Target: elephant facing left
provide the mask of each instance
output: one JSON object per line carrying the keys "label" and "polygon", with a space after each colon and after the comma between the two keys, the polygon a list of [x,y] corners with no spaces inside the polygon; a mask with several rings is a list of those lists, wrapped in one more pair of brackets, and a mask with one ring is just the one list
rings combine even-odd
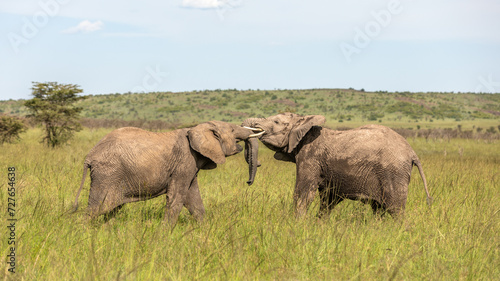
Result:
{"label": "elephant facing left", "polygon": [[92,219],[104,214],[113,215],[126,203],[145,200],[166,194],[166,207],[164,220],[171,226],[175,225],[182,207],[186,207],[196,220],[202,221],[205,211],[197,181],[197,174],[200,169],[212,169],[225,162],[225,157],[240,153],[243,149],[237,142],[255,137],[252,129],[218,121],[210,121],[191,128],[178,129],[170,132],[158,133],[146,131],[138,128],[128,127],[117,129],[108,134],[93,147],[86,157],[84,163],[82,181],[75,200],[74,211],[78,209],[78,198],[82,189],[88,169],[90,169],[91,184],[87,211]]}

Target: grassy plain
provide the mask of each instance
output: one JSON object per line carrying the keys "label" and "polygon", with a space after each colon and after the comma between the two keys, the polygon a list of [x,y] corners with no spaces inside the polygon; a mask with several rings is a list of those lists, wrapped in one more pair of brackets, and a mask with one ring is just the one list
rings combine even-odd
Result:
{"label": "grassy plain", "polygon": [[[315,216],[318,206],[317,199],[305,219],[296,220],[291,209],[295,170],[294,164],[274,160],[271,152],[261,145],[260,156],[261,165],[253,186],[246,186],[248,171],[242,154],[230,157],[215,170],[200,171],[199,184],[207,213],[204,223],[197,224],[184,208],[177,227],[171,231],[162,225],[165,197],[126,205],[115,218],[106,223],[88,224],[83,211],[68,215],[81,178],[83,160],[86,154],[109,130],[101,129],[80,131],[68,146],[50,150],[39,143],[40,129],[30,129],[19,143],[1,146],[0,207],[5,224],[7,204],[7,167],[16,167],[16,215],[18,219],[16,227],[16,274],[7,273],[6,258],[8,251],[6,226],[1,228],[0,254],[2,258],[0,280],[197,280],[204,279],[227,280],[494,280],[500,279],[500,174],[500,141],[454,139],[450,140],[413,138],[407,139],[421,159],[434,203],[431,208],[427,207],[422,182],[417,171],[413,168],[405,219],[400,223],[389,217],[380,218],[373,215],[369,207],[358,202],[345,201],[338,205],[329,218],[319,221]],[[89,188],[88,178],[80,200],[80,209],[85,210]]]}

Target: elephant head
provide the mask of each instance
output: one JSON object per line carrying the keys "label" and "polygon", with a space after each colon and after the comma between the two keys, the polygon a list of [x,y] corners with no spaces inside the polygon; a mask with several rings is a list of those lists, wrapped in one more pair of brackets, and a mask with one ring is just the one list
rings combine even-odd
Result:
{"label": "elephant head", "polygon": [[292,113],[284,113],[265,118],[252,118],[246,119],[242,125],[264,130],[262,134],[259,138],[267,147],[274,151],[278,152],[274,157],[279,160],[292,161],[288,156],[297,146],[301,140],[313,126],[318,126],[324,124],[325,120],[325,117],[320,115],[313,115],[303,116]]}
{"label": "elephant head", "polygon": [[221,164],[225,163],[225,157],[236,154],[242,151],[243,149],[238,143],[239,141],[246,140],[255,136],[251,129],[244,128],[236,125],[218,121],[211,121],[195,126],[188,131],[188,135],[190,146],[196,151],[216,164]]}

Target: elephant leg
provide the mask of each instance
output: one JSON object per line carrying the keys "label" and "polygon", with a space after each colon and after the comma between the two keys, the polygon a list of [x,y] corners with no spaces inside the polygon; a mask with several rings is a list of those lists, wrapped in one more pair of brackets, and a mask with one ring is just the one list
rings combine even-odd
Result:
{"label": "elephant leg", "polygon": [[325,215],[329,215],[330,195],[331,191],[327,188],[321,187],[318,190],[318,191],[320,198],[320,206],[319,211],[317,215],[318,218],[322,218]]}
{"label": "elephant leg", "polygon": [[384,197],[382,206],[386,212],[390,214],[394,219],[399,219],[403,216],[407,199],[409,178],[402,181],[403,182],[394,180],[390,183],[391,191],[393,192],[386,192]]}
{"label": "elephant leg", "polygon": [[386,211],[384,207],[379,202],[374,200],[370,200],[370,205],[373,211],[374,215],[378,215],[382,216],[384,215]]}
{"label": "elephant leg", "polygon": [[325,215],[329,215],[338,203],[342,202],[344,199],[336,193],[336,190],[339,190],[339,186],[331,183],[326,184],[320,184],[319,190],[320,200],[320,204],[319,208],[318,217],[321,218]]}
{"label": "elephant leg", "polygon": [[123,205],[123,204],[116,207],[104,215],[104,221],[106,222],[115,217],[118,212],[123,206]]}
{"label": "elephant leg", "polygon": [[314,183],[305,181],[300,181],[298,180],[295,187],[293,198],[294,198],[295,214],[297,218],[303,217],[307,212],[307,210],[314,199],[315,196],[318,189],[318,185]]}
{"label": "elephant leg", "polygon": [[174,227],[176,224],[183,205],[181,202],[176,202],[176,200],[167,198],[166,210],[165,211],[164,220],[170,227]]}
{"label": "elephant leg", "polygon": [[343,200],[342,198],[335,195],[335,191],[334,187],[325,185],[320,185],[319,189],[318,189],[320,197],[320,206],[319,211],[317,217],[321,218],[324,216],[328,216],[331,212],[335,206],[335,205],[339,203]]}
{"label": "elephant leg", "polygon": [[185,186],[189,185],[182,180],[178,181],[173,179],[169,187],[169,190],[166,195],[166,207],[165,211],[164,220],[170,227],[174,227],[176,225],[178,218],[183,206],[183,199],[179,191]]}
{"label": "elephant leg", "polygon": [[177,196],[173,198],[169,198],[167,194],[167,201],[165,213],[164,217],[164,221],[171,227],[174,227],[176,224],[180,213],[183,206],[182,202],[176,198]]}
{"label": "elephant leg", "polygon": [[398,219],[401,218],[404,213],[405,206],[405,202],[394,202],[394,200],[387,200],[383,203],[381,203],[375,200],[370,200],[370,204],[372,208],[374,215],[378,215],[383,216],[387,213],[389,213],[394,219]]}
{"label": "elephant leg", "polygon": [[295,214],[297,218],[302,217],[306,214],[308,209],[314,198],[318,189],[320,188],[320,184],[324,185],[323,184],[323,180],[318,172],[321,171],[321,168],[306,161],[305,162],[297,163],[296,182],[293,196],[294,200]]}
{"label": "elephant leg", "polygon": [[123,204],[120,205],[116,204],[109,204],[105,202],[101,202],[103,203],[93,206],[89,206],[88,211],[89,216],[93,219],[94,219],[102,215],[105,215],[105,221],[106,221],[114,217],[121,208],[122,208]]}
{"label": "elephant leg", "polygon": [[402,202],[397,202],[400,204],[394,204],[394,203],[387,208],[387,212],[395,219],[398,220],[402,219],[404,215],[405,205],[406,202],[404,201]]}
{"label": "elephant leg", "polygon": [[200,222],[203,221],[204,213],[205,215],[205,210],[202,199],[200,193],[197,181],[197,177],[195,177],[192,182],[187,193],[187,197],[185,201],[184,206],[188,209],[190,213],[196,220]]}
{"label": "elephant leg", "polygon": [[108,220],[116,214],[124,203],[120,200],[119,195],[114,191],[114,187],[111,185],[106,185],[106,187],[101,187],[104,185],[92,185],[89,194],[88,207],[87,211],[91,218],[93,219],[101,215],[106,214]]}

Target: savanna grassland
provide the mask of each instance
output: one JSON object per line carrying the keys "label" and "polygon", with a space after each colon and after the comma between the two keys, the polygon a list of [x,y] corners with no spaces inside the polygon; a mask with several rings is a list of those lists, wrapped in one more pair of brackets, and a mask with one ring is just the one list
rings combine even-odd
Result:
{"label": "savanna grassland", "polygon": [[84,212],[89,189],[88,177],[80,201],[80,212],[68,215],[81,178],[83,160],[86,154],[110,129],[84,129],[67,145],[54,150],[39,144],[42,132],[39,128],[30,128],[18,143],[1,145],[0,207],[4,225],[7,217],[7,167],[16,167],[16,273],[8,273],[5,260],[10,250],[7,241],[9,229],[1,227],[0,254],[3,258],[0,276],[3,280],[315,280],[498,280],[500,276],[500,141],[493,139],[452,139],[409,137],[408,140],[421,159],[434,202],[430,209],[426,203],[424,188],[417,169],[413,169],[405,217],[400,223],[389,216],[381,218],[373,215],[369,206],[353,201],[344,201],[336,207],[329,218],[319,220],[315,217],[318,207],[318,199],[304,219],[296,219],[291,209],[295,170],[294,164],[274,160],[272,153],[262,145],[260,151],[260,166],[254,185],[247,186],[248,169],[242,154],[229,157],[226,163],[213,170],[199,172],[199,184],[207,213],[204,222],[198,225],[184,208],[175,228],[170,232],[162,222],[165,200],[163,196],[147,201],[128,204],[110,221],[89,223]]}
{"label": "savanna grassland", "polygon": [[[325,280],[499,280],[500,276],[500,94],[442,93],[372,93],[350,89],[311,89],[307,90],[222,90],[179,93],[117,94],[90,96],[76,105],[81,106],[84,128],[66,145],[53,149],[42,146],[42,129],[32,125],[17,143],[0,145],[0,207],[4,224],[0,230],[1,280]],[[259,158],[262,163],[253,186],[247,186],[248,168],[241,154],[227,158],[227,162],[214,170],[200,171],[198,179],[206,210],[205,222],[196,223],[184,208],[175,229],[169,230],[163,223],[165,196],[142,202],[128,204],[110,221],[89,222],[85,214],[90,182],[88,177],[79,200],[80,210],[69,215],[81,178],[84,158],[90,149],[115,126],[137,126],[152,130],[169,130],[212,120],[240,123],[246,117],[266,117],[283,111],[325,115],[327,127],[345,129],[376,122],[394,128],[406,138],[420,157],[434,202],[431,207],[427,206],[425,193],[417,168],[413,170],[405,216],[402,221],[395,221],[389,215],[382,218],[373,215],[370,207],[354,201],[343,201],[327,219],[317,220],[318,197],[304,219],[296,219],[291,209],[295,172],[294,164],[275,160],[271,151],[261,145]],[[8,221],[9,180],[8,167],[15,167],[16,190],[15,195],[15,234],[16,274],[8,271],[7,257],[10,253]],[[22,100],[0,101],[0,114],[25,116],[27,112]]]}

